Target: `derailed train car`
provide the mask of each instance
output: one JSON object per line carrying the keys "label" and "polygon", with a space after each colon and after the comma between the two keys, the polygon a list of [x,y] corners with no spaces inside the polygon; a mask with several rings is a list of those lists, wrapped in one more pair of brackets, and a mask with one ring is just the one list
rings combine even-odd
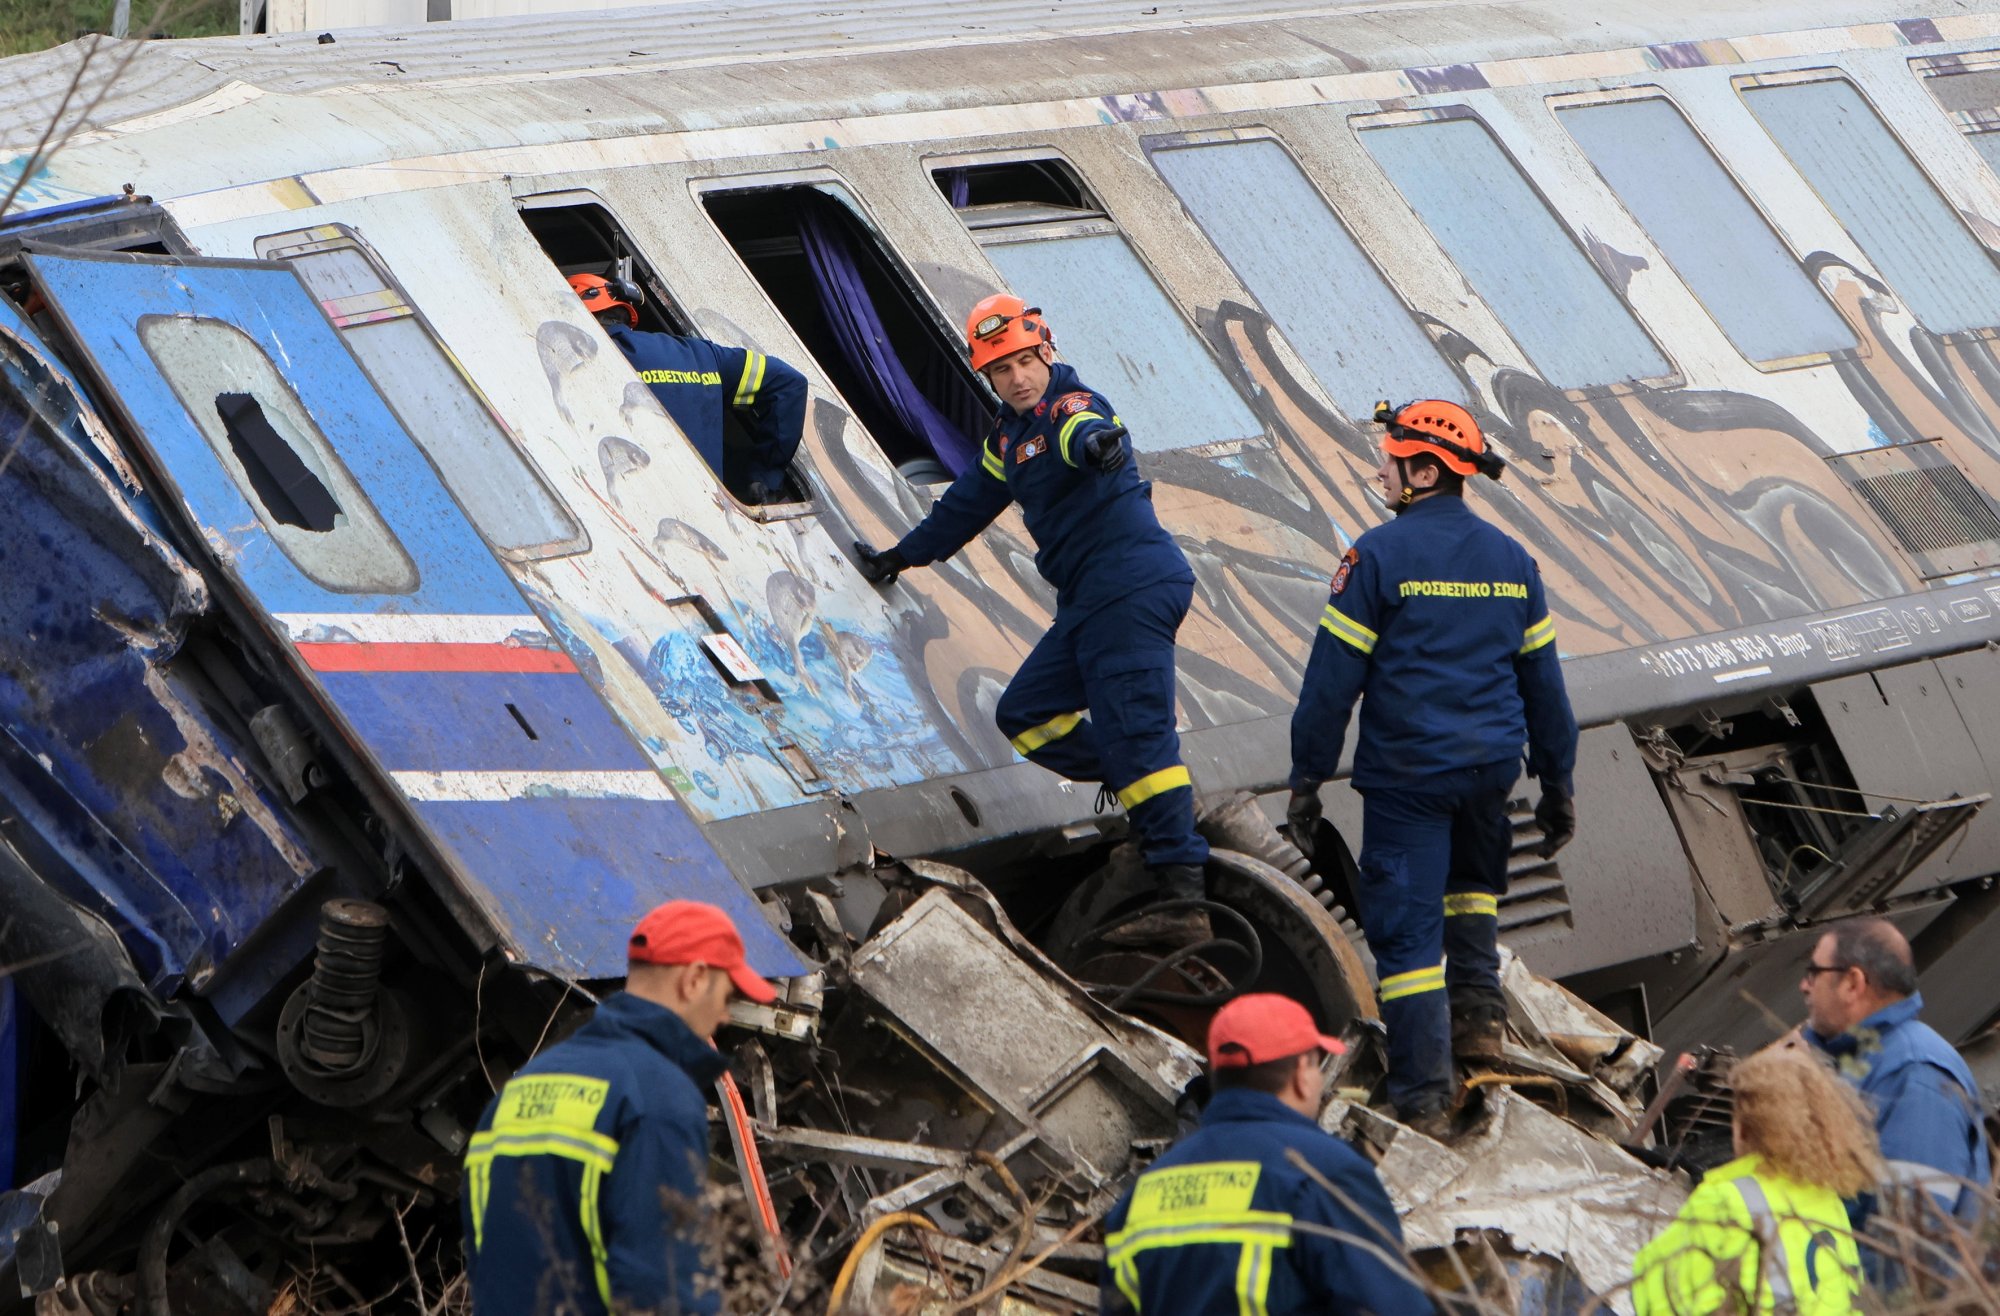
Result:
{"label": "derailed train car", "polygon": [[[636,911],[670,893],[727,903],[792,997],[745,1029],[825,1042],[849,1088],[877,1097],[854,1057],[953,1077],[846,1134],[790,1134],[884,1176],[869,1206],[922,1202],[948,1164],[891,1148],[896,1140],[1024,1154],[1088,1205],[1129,1145],[1166,1132],[1186,1054],[1084,998],[1011,929],[1156,1023],[1187,1025],[1206,996],[1254,981],[1308,993],[1334,1027],[1372,1011],[1331,906],[1346,900],[1338,864],[1306,890],[1254,854],[1215,879],[1254,948],[1162,1001],[1152,966],[1090,959],[1085,933],[1117,887],[1116,818],[1009,750],[989,710],[1053,608],[1017,519],[1005,519],[952,563],[873,590],[845,546],[900,535],[965,459],[992,412],[951,331],[978,297],[1004,287],[1047,308],[1066,357],[1117,401],[1199,583],[1179,668],[1186,756],[1209,799],[1279,786],[1292,698],[1334,561],[1383,511],[1366,493],[1374,398],[1443,395],[1474,408],[1513,470],[1474,496],[1541,561],[1584,734],[1579,839],[1554,862],[1519,855],[1502,933],[1530,961],[1661,1043],[1753,1044],[1796,1017],[1791,984],[1819,923],[1884,909],[1914,936],[1933,1021],[1964,1037],[2000,1012],[2000,986],[1983,971],[2000,849],[1983,740],[1999,713],[2000,193],[1984,135],[2000,117],[2000,15],[1891,6],[1406,6],[1394,18],[1274,3],[1137,18],[1087,3],[1047,22],[1003,13],[976,40],[916,6],[877,6],[864,21],[779,3],[747,51],[745,21],[665,12],[180,44],[10,60],[0,344],[6,418],[0,773],[10,1080],[0,1092],[25,1287],[88,1271],[165,1304],[173,1270],[253,1291],[272,1271],[244,1238],[335,1253],[449,1206],[456,1153],[493,1077],[575,1016]],[[806,442],[785,489],[755,491],[704,464],[568,291],[562,275],[617,267],[646,287],[648,327],[690,329],[790,360],[812,380]],[[1073,1024],[1074,1054],[1016,1068],[939,1001],[974,963],[978,983]],[[269,1229],[177,1231],[204,1191],[271,1180]],[[841,1081],[748,1059],[752,1106],[772,1124],[780,1096]],[[975,872],[1006,908],[919,864],[931,855]],[[884,936],[931,977],[882,982]],[[1328,812],[1351,842],[1359,808],[1335,787]],[[1233,849],[1267,844],[1235,810]]]}

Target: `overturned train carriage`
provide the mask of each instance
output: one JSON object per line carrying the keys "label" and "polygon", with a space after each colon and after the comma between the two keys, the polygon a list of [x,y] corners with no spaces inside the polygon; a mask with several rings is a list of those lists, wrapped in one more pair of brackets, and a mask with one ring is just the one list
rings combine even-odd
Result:
{"label": "overturned train carriage", "polygon": [[[1403,6],[1392,19],[1317,3],[995,15],[976,37],[917,4],[876,5],[860,24],[782,0],[748,43],[743,19],[660,12],[50,52],[6,63],[8,210],[0,219],[0,887],[0,1145],[8,1287],[86,1304],[266,1301],[286,1283],[331,1306],[448,1272],[457,1156],[490,1086],[619,974],[623,931],[654,900],[689,895],[729,906],[787,998],[739,1018],[734,1148],[804,1168],[773,1179],[772,1217],[823,1242],[897,1208],[926,1210],[969,1269],[1003,1220],[1061,1250],[1146,1148],[1169,1136],[1205,1009],[1248,984],[1303,993],[1332,1028],[1373,1014],[1341,856],[1313,875],[1238,796],[1280,786],[1292,700],[1334,562],[1384,512],[1365,491],[1376,397],[1448,396],[1474,409],[1513,469],[1474,496],[1541,561],[1584,734],[1577,841],[1554,862],[1520,854],[1502,930],[1523,958],[1662,1045],[1753,1046],[1797,1019],[1792,983],[1819,924],[1882,909],[1913,935],[1933,1022],[1966,1038],[2000,1012],[1989,946],[2000,838],[1985,743],[2000,724],[1999,188],[1985,134],[2000,118],[2000,14],[1882,4]],[[1117,403],[1199,583],[1179,662],[1185,753],[1226,856],[1210,876],[1232,945],[1166,970],[1091,942],[1131,879],[1115,815],[1010,751],[989,712],[1054,606],[1011,515],[954,560],[878,592],[855,573],[845,545],[893,540],[972,454],[994,408],[951,330],[977,298],[1004,287],[1047,309],[1066,357]],[[616,267],[644,288],[646,327],[695,331],[793,362],[812,383],[803,449],[779,489],[704,464],[563,282]],[[1088,1286],[1051,1271],[1035,1300],[1085,1305]],[[1359,802],[1332,787],[1331,825],[1357,843]]]}

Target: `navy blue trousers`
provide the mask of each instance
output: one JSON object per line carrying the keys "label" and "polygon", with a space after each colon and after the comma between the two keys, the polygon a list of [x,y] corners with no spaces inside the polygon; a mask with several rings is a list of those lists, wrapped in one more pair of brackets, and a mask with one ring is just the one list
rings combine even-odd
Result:
{"label": "navy blue trousers", "polygon": [[[1149,584],[1082,613],[1059,608],[1053,624],[1022,664],[996,706],[996,723],[1021,755],[1074,781],[1104,783],[1126,810],[1148,866],[1204,864],[1209,847],[1194,829],[1193,789],[1181,757],[1176,725],[1175,636],[1193,598],[1191,578]],[[1198,890],[1172,892],[1177,896],[1199,896]]]}
{"label": "navy blue trousers", "polygon": [[1381,788],[1363,790],[1363,842],[1356,895],[1358,912],[1379,969],[1381,1012],[1388,1031],[1389,1095],[1398,1110],[1408,1113],[1449,1100],[1452,1093],[1451,1016],[1506,1009],[1498,978],[1497,899],[1505,893],[1512,831],[1507,804],[1521,769],[1518,759],[1430,777],[1419,789]]}

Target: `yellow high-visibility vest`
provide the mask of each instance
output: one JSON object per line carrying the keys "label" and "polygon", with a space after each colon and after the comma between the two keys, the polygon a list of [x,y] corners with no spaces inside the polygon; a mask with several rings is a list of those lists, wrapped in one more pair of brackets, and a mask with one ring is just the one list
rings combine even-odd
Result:
{"label": "yellow high-visibility vest", "polygon": [[1634,1316],[1703,1316],[1718,1312],[1795,1313],[1799,1316],[1848,1316],[1861,1281],[1859,1255],[1845,1208],[1837,1193],[1763,1170],[1760,1157],[1752,1153],[1711,1170],[1669,1227],[1644,1247],[1634,1260]]}

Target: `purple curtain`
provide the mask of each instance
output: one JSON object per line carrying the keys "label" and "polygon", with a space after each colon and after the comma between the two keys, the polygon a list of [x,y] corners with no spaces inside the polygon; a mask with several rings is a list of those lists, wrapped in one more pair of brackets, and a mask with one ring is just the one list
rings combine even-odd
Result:
{"label": "purple curtain", "polygon": [[924,445],[957,477],[976,460],[978,441],[957,428],[916,385],[892,346],[857,264],[852,238],[838,218],[819,206],[804,206],[798,212],[798,228],[823,313],[854,377],[872,394],[871,401],[898,420],[912,439]]}

